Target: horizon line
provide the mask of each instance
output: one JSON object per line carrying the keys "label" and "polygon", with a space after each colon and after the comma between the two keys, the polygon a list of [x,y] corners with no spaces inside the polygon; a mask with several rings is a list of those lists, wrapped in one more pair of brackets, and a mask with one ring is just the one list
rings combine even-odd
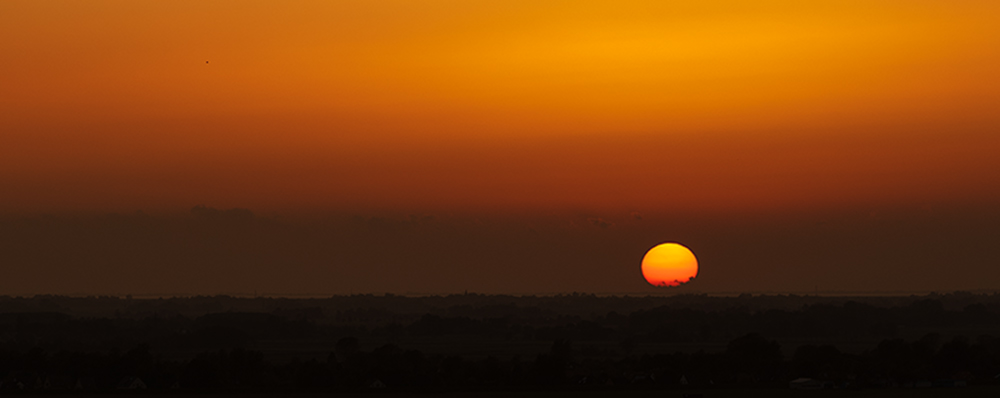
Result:
{"label": "horizon line", "polygon": [[771,290],[749,291],[698,291],[676,292],[584,292],[577,291],[563,292],[503,293],[487,293],[471,291],[453,292],[415,292],[397,293],[391,292],[327,293],[223,292],[213,294],[197,293],[138,293],[114,294],[74,293],[65,294],[39,293],[27,295],[1,294],[0,298],[13,298],[18,299],[52,297],[77,298],[157,299],[191,298],[202,297],[226,297],[240,299],[264,298],[269,299],[321,299],[363,296],[421,298],[459,296],[465,295],[527,297],[561,297],[577,295],[604,297],[628,297],[632,298],[655,297],[664,297],[702,295],[712,297],[738,297],[743,295],[764,296],[834,297],[898,297],[944,295],[963,293],[978,295],[999,294],[1000,289],[956,289],[952,290],[893,290],[879,291],[875,290],[809,291],[775,291]]}

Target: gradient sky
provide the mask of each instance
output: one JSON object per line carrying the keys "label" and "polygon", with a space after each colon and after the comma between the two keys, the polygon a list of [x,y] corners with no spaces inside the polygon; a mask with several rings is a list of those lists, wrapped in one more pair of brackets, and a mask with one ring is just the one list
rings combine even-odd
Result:
{"label": "gradient sky", "polygon": [[[716,221],[728,215],[816,221],[835,214],[939,208],[993,211],[1000,201],[1000,3],[988,1],[531,1],[78,1],[5,0],[0,7],[0,215],[29,216],[45,213],[183,212],[195,205],[251,209],[257,214],[462,214],[468,217],[559,213],[564,226],[577,217],[629,218],[628,214],[704,217],[728,233],[742,228]],[[662,224],[676,236],[649,233],[628,244],[643,249],[687,232]],[[984,252],[975,260],[990,265],[998,258]],[[791,290],[791,283],[751,287]],[[890,253],[909,256],[913,250],[901,245]],[[975,211],[962,210],[960,219],[975,220]],[[555,285],[551,291],[576,289],[573,284]],[[434,289],[458,289],[461,280]],[[605,290],[628,290],[625,282]],[[987,236],[973,230],[969,240]]]}

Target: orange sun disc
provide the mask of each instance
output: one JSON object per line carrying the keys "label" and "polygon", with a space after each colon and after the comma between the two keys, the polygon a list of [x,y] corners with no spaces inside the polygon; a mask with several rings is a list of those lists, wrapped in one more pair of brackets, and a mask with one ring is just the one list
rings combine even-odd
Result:
{"label": "orange sun disc", "polygon": [[644,278],[652,285],[660,287],[675,287],[691,281],[698,275],[698,263],[692,251],[683,245],[676,243],[662,243],[649,250],[642,259],[641,267]]}

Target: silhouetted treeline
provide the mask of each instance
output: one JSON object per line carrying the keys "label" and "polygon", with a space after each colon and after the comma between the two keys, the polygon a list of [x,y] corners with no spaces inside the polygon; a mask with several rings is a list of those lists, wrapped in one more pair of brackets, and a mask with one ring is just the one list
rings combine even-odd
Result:
{"label": "silhouetted treeline", "polygon": [[825,387],[865,387],[921,385],[992,384],[1000,368],[1000,297],[995,295],[959,294],[871,298],[834,298],[787,296],[753,296],[601,297],[580,294],[546,297],[459,295],[443,297],[353,296],[313,299],[206,297],[163,299],[40,297],[0,299],[0,389],[80,389],[93,391],[143,386],[155,389],[209,390],[342,391],[385,387],[404,390],[448,390],[566,388],[649,388],[693,386],[787,386],[788,381],[807,377]]}
{"label": "silhouetted treeline", "polygon": [[504,350],[509,354],[534,354],[555,339],[568,339],[603,350],[622,351],[631,344],[636,352],[664,353],[685,345],[718,351],[730,340],[749,333],[761,333],[789,347],[805,344],[872,345],[889,338],[915,339],[932,332],[948,337],[990,334],[1000,336],[1000,296],[961,294],[875,298],[833,298],[790,296],[745,296],[724,298],[701,296],[650,297],[599,297],[581,294],[549,297],[488,296],[472,294],[441,297],[351,296],[317,299],[206,297],[161,299],[41,297],[28,298],[0,297],[0,349],[19,350],[41,347],[51,351],[127,350],[139,344],[149,344],[153,350],[181,358],[204,350],[234,348],[280,350],[291,341],[309,341],[299,352],[319,352],[342,337],[355,336],[371,348],[383,343],[409,345],[433,352],[424,346],[436,342],[453,342],[456,337],[469,345],[530,343],[535,351]]}

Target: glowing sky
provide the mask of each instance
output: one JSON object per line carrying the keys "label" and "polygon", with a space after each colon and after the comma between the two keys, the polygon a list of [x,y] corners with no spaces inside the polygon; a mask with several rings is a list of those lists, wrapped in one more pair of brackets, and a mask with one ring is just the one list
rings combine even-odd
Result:
{"label": "glowing sky", "polygon": [[998,198],[1000,76],[1000,4],[986,1],[491,1],[7,1],[0,3],[0,182],[4,187],[0,211],[27,211],[186,208],[198,203],[259,209],[418,208],[514,209],[552,207],[723,210],[782,206],[814,207],[926,201],[993,202]]}
{"label": "glowing sky", "polygon": [[[4,287],[5,294],[58,293],[380,292],[654,292],[638,269],[644,251],[658,242],[679,241],[698,251],[699,277],[677,291],[913,291],[997,287],[1000,222],[1000,2],[927,0],[749,1],[572,0],[108,1],[0,0],[0,260],[17,286]],[[224,211],[235,209],[229,222],[189,210],[199,204]]]}

